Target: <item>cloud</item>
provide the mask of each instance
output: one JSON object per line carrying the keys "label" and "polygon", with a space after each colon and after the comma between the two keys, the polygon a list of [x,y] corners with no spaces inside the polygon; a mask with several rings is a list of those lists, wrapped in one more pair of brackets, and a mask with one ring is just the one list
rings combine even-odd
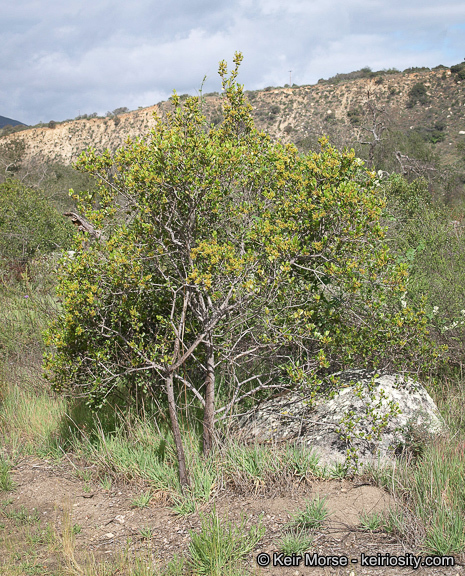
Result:
{"label": "cloud", "polygon": [[241,50],[245,57],[239,80],[251,89],[288,83],[290,69],[294,83],[308,84],[340,72],[347,72],[367,65],[375,69],[457,63],[463,59],[463,27],[465,23],[465,6],[461,0],[439,4],[430,0],[405,2],[398,0],[329,0],[325,3],[313,0],[200,0],[196,2],[184,0],[150,2],[143,0],[130,3],[119,0],[83,0],[78,3],[66,3],[56,0],[31,0],[18,4],[10,3],[2,9],[2,26],[0,48],[2,79],[0,90],[0,114],[29,123],[74,117],[79,113],[98,111],[102,113],[120,106],[136,107],[150,105],[169,96],[174,87],[180,93],[195,93],[206,73],[205,91],[219,90],[218,63],[222,58],[231,62],[235,50]]}

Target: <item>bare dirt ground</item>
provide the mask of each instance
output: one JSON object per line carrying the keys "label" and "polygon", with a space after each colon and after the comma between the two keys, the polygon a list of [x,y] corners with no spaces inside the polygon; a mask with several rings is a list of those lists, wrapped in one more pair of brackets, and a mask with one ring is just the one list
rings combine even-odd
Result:
{"label": "bare dirt ground", "polygon": [[[83,556],[93,555],[97,562],[112,561],[124,550],[131,554],[141,554],[149,561],[163,565],[177,555],[187,555],[191,531],[197,532],[201,526],[198,512],[188,516],[177,516],[164,494],[154,494],[147,508],[134,507],[133,500],[147,491],[147,487],[134,484],[113,484],[105,489],[92,469],[83,470],[70,461],[58,463],[28,457],[17,464],[12,473],[16,486],[15,491],[0,493],[0,567],[9,568],[8,563],[14,563],[19,571],[14,574],[61,575],[62,562],[54,542],[62,542],[67,523],[72,529],[75,541],[74,554],[77,564]],[[257,490],[246,494],[230,489],[219,492],[200,512],[207,513],[214,504],[219,515],[238,523],[245,517],[247,527],[258,523],[260,518],[267,531],[257,548],[244,562],[244,572],[265,576],[341,576],[417,574],[435,576],[465,574],[464,558],[455,557],[455,567],[442,568],[420,567],[416,570],[412,568],[362,566],[363,556],[389,555],[398,557],[422,552],[407,548],[395,538],[383,532],[368,533],[361,530],[359,514],[386,511],[391,503],[387,493],[359,478],[351,480],[297,482],[290,488],[266,488],[257,486]],[[307,500],[318,495],[325,498],[331,515],[323,527],[316,535],[311,552],[323,556],[347,556],[349,563],[346,567],[327,567],[304,566],[304,559],[297,565],[272,567],[273,557],[284,528],[293,514],[302,510]],[[268,567],[258,567],[257,558],[265,558],[264,553],[269,555],[271,561]]]}

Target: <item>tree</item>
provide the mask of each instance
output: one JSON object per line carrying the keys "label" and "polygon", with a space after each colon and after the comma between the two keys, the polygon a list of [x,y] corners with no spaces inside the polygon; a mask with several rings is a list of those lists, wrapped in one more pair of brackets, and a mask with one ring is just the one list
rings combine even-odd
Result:
{"label": "tree", "polygon": [[[92,149],[82,155],[76,167],[100,179],[99,194],[81,195],[80,203],[88,221],[103,234],[91,243],[84,237],[78,241],[74,260],[64,259],[59,276],[59,291],[64,303],[63,315],[50,327],[49,341],[56,351],[48,356],[46,364],[54,389],[81,395],[97,409],[119,388],[165,394],[178,458],[181,486],[189,484],[176,401],[175,387],[181,383],[204,409],[203,432],[204,453],[211,449],[216,419],[227,417],[239,401],[288,386],[305,386],[316,396],[326,370],[356,364],[378,367],[392,365],[401,358],[415,362],[424,345],[422,317],[399,304],[405,288],[405,268],[391,261],[379,221],[384,205],[373,173],[367,172],[352,151],[340,153],[323,140],[321,153],[301,157],[294,146],[277,144],[254,128],[250,107],[236,78],[242,55],[236,54],[234,71],[228,76],[225,62],[220,63],[224,121],[218,126],[207,126],[198,97],[187,98],[183,104],[173,95],[174,111],[144,138],[129,142],[112,158],[108,151],[99,157]],[[222,405],[218,405],[215,384],[219,374],[225,382]]]}
{"label": "tree", "polygon": [[124,114],[129,112],[129,108],[125,107],[119,107],[112,111],[108,111],[106,114],[107,117],[115,117],[119,115]]}
{"label": "tree", "polygon": [[10,178],[14,178],[20,170],[24,161],[25,151],[25,141],[17,139],[13,139],[0,144],[0,183]]}
{"label": "tree", "polygon": [[385,119],[386,113],[385,108],[379,108],[374,101],[370,99],[370,91],[367,95],[368,98],[365,104],[365,112],[369,125],[360,127],[362,130],[368,133],[370,140],[364,141],[359,141],[359,144],[369,146],[368,161],[368,167],[373,170],[375,150],[382,142],[384,132],[387,128]]}

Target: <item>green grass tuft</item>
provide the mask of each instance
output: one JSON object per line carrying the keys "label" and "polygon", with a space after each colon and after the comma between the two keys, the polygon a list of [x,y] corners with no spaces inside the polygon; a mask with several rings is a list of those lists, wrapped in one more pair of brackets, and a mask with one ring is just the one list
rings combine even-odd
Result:
{"label": "green grass tuft", "polygon": [[0,491],[6,492],[11,491],[15,489],[15,484],[11,477],[11,466],[4,458],[0,456]]}
{"label": "green grass tuft", "polygon": [[191,543],[189,548],[190,556],[190,563],[193,573],[199,576],[228,576],[236,572],[240,560],[247,554],[252,551],[264,535],[265,529],[261,526],[261,522],[247,530],[245,525],[246,521],[243,517],[239,526],[235,526],[228,520],[222,523],[215,509],[209,515],[201,516],[201,527],[200,532],[196,533],[191,532]]}
{"label": "green grass tuft", "polygon": [[139,508],[145,508],[149,506],[152,497],[152,493],[151,492],[147,492],[147,493],[142,494],[131,501],[131,505],[134,507]]}
{"label": "green grass tuft", "polygon": [[374,512],[372,513],[364,513],[364,512],[360,514],[360,522],[362,529],[366,531],[373,532],[383,529],[385,525],[385,518],[383,514]]}
{"label": "green grass tuft", "polygon": [[315,530],[321,528],[329,515],[329,512],[326,507],[326,498],[320,498],[318,494],[313,500],[307,502],[303,510],[294,516],[288,526],[290,528],[299,528],[309,530]]}
{"label": "green grass tuft", "polygon": [[287,531],[278,543],[278,550],[282,552],[286,555],[290,555],[294,554],[301,555],[309,551],[313,543],[313,537],[309,535],[305,529],[301,529],[299,530],[291,530]]}

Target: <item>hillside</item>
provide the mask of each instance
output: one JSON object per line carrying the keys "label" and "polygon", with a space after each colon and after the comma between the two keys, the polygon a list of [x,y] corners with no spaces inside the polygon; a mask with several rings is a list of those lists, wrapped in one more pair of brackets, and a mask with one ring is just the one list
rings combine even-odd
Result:
{"label": "hillside", "polygon": [[[381,122],[392,132],[416,134],[417,139],[427,144],[446,163],[456,162],[465,141],[465,128],[464,83],[460,76],[443,67],[431,70],[427,69],[399,72],[372,73],[366,77],[350,79],[350,75],[339,75],[328,81],[321,80],[315,85],[270,88],[247,92],[257,125],[276,139],[296,143],[302,150],[315,149],[320,136],[325,133],[336,146],[354,145],[358,140],[371,141],[374,137],[370,132],[373,128],[373,107],[378,110],[376,122]],[[26,156],[44,155],[48,160],[71,164],[85,148],[91,146],[100,151],[106,148],[114,150],[123,145],[126,139],[142,135],[155,125],[154,114],[159,115],[170,109],[171,103],[167,101],[154,106],[107,118],[88,118],[60,123],[54,122],[1,137],[0,143],[19,141],[24,143]],[[218,93],[205,94],[204,112],[211,123],[221,122],[221,98]]]}
{"label": "hillside", "polygon": [[19,121],[6,117],[2,116],[0,116],[0,129],[2,129],[8,126],[14,127],[15,126],[23,125],[23,123]]}

